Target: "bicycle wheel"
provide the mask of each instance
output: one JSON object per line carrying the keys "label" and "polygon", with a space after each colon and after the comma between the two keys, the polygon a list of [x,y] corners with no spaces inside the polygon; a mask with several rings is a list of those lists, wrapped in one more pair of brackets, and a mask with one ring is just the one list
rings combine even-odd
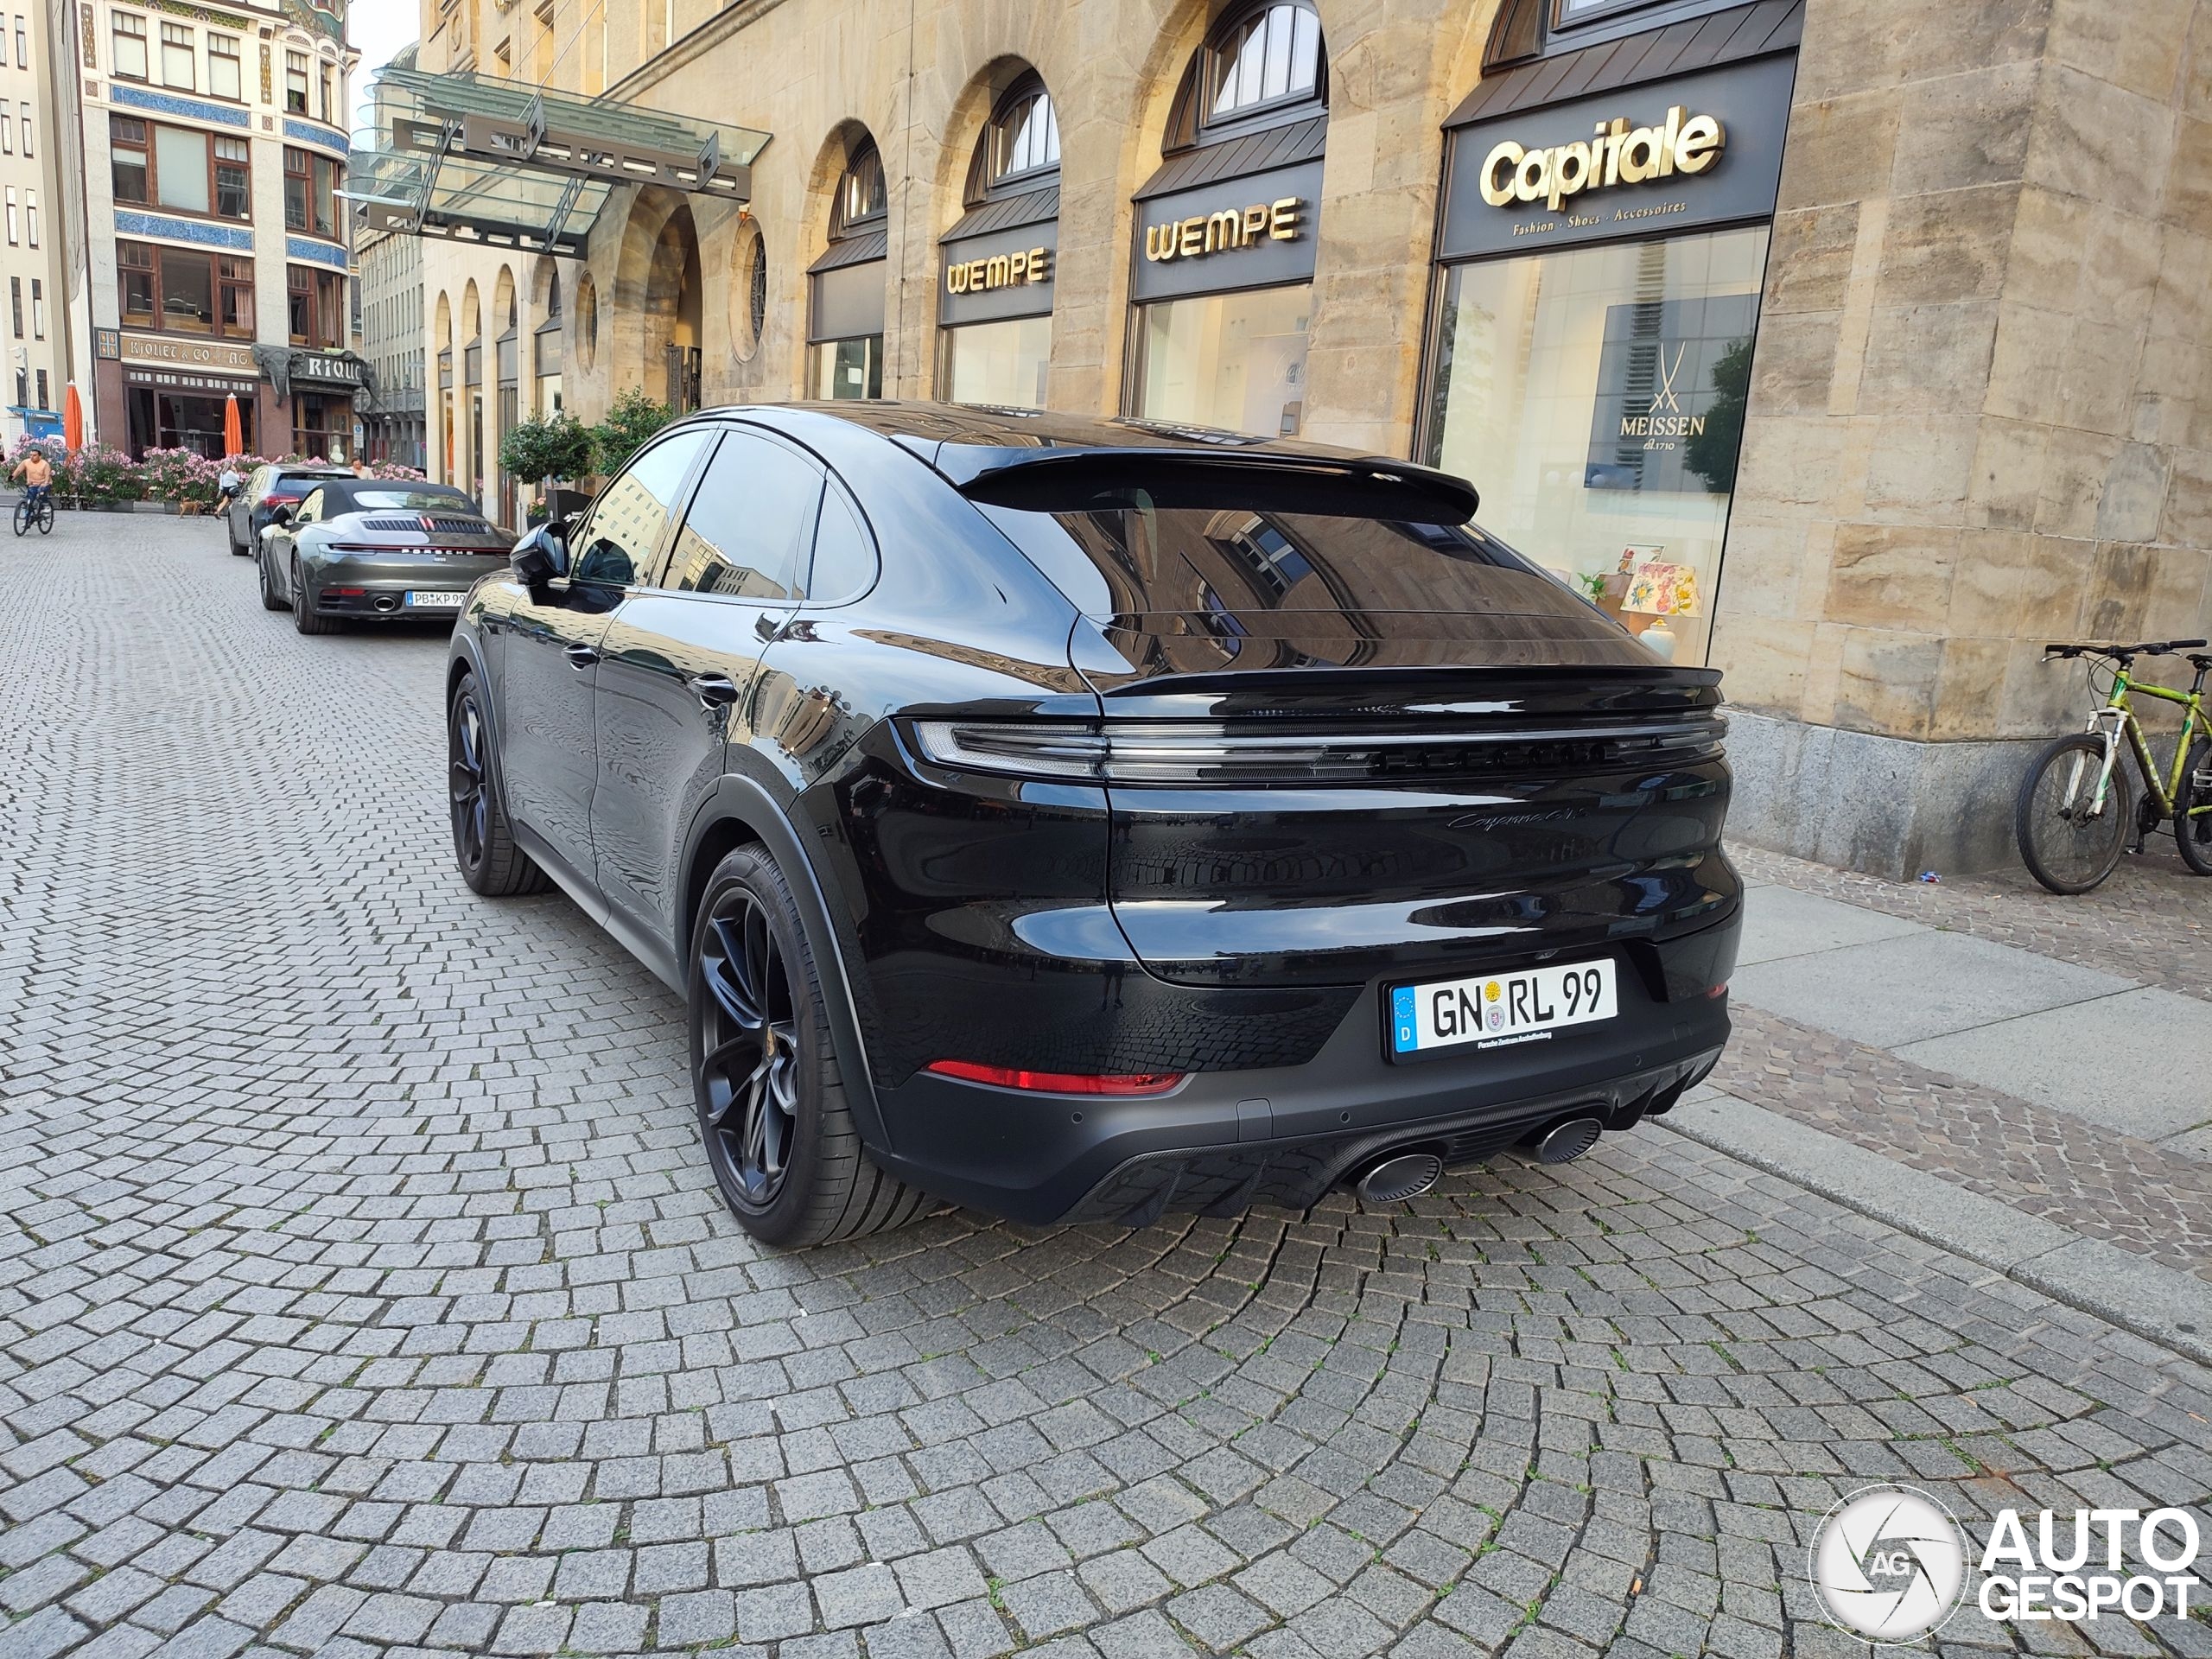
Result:
{"label": "bicycle wheel", "polygon": [[2104,750],[2102,737],[2082,732],[2058,739],[2045,747],[2031,765],[2016,799],[2015,826],[2022,857],[2031,874],[2050,892],[2069,895],[2087,893],[2107,879],[2135,826],[2133,781],[2124,756],[2116,760],[2101,810],[2094,810],[2093,798]]}
{"label": "bicycle wheel", "polygon": [[19,500],[15,508],[13,517],[13,525],[15,536],[21,537],[27,532],[32,520],[32,508],[28,501]]}
{"label": "bicycle wheel", "polygon": [[41,535],[50,534],[54,524],[55,512],[51,497],[41,500],[39,515],[39,526]]}
{"label": "bicycle wheel", "polygon": [[2184,769],[2177,799],[2175,828],[2181,855],[2191,871],[2199,875],[2212,875],[2212,741],[2200,739],[2193,745],[2190,760]]}

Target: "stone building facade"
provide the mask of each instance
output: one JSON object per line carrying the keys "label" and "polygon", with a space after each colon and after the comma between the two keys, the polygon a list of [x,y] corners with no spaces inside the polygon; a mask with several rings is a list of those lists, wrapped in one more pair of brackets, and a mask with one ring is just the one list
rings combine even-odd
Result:
{"label": "stone building facade", "polygon": [[739,202],[701,189],[616,184],[562,248],[425,238],[431,467],[512,510],[494,458],[503,425],[556,396],[588,421],[632,385],[681,404],[846,395],[970,397],[1283,432],[1446,465],[1483,491],[1484,522],[1678,659],[1719,666],[1735,712],[1738,836],[1890,874],[2000,861],[2025,744],[2072,717],[2079,682],[2037,662],[2044,638],[2205,634],[2212,504],[2212,0],[1096,0],[1061,8],[1012,0],[735,0],[425,1],[419,62],[766,134]]}
{"label": "stone building facade", "polygon": [[81,296],[81,283],[72,284],[71,255],[82,252],[81,238],[72,234],[70,210],[80,196],[71,168],[73,69],[66,35],[58,38],[48,10],[35,6],[0,17],[0,299],[8,308],[0,317],[6,352],[1,431],[10,442],[27,433],[44,436],[60,430],[62,405],[76,359],[72,348],[83,320],[71,309],[72,297]]}

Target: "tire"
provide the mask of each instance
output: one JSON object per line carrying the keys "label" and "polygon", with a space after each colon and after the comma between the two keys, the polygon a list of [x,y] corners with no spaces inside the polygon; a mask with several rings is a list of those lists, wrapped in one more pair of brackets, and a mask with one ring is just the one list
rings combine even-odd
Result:
{"label": "tire", "polygon": [[515,842],[505,809],[480,692],[472,673],[457,683],[448,709],[448,770],[449,817],[456,861],[467,887],[482,896],[500,897],[545,892],[552,885],[540,868]]}
{"label": "tire", "polygon": [[2183,859],[2191,871],[2199,876],[2212,875],[2212,741],[2200,739],[2193,745],[2189,762],[2183,771],[2175,823],[2177,839]]}
{"label": "tire", "polygon": [[50,497],[41,502],[39,516],[39,527],[42,536],[50,534],[54,524],[55,510]]}
{"label": "tire", "polygon": [[[723,1201],[748,1233],[769,1245],[799,1248],[861,1236],[906,1224],[931,1206],[927,1195],[878,1169],[866,1153],[848,1105],[828,1024],[822,986],[790,887],[766,849],[756,844],[736,849],[721,861],[709,880],[693,931],[686,982],[690,1063],[702,1142]],[[760,1077],[757,1117],[747,1112],[754,1097],[746,1083]],[[759,1032],[764,1026],[772,1036],[764,1058]],[[758,1122],[762,1133],[748,1138],[747,1126]]]}
{"label": "tire", "polygon": [[289,601],[276,594],[270,582],[270,575],[265,561],[257,558],[255,563],[262,606],[266,611],[279,612],[290,608]]}
{"label": "tire", "polygon": [[2107,878],[2138,827],[2133,781],[2124,753],[2115,762],[2103,811],[2093,819],[2076,821],[2063,815],[2062,804],[2076,756],[2083,761],[2082,785],[2085,792],[2103,758],[2102,737],[2082,732],[2053,741],[2033,760],[2016,797],[2015,829],[2023,861],[2034,878],[2053,893],[2069,896],[2090,891]]}
{"label": "tire", "polygon": [[296,558],[290,568],[290,602],[296,630],[304,635],[326,635],[339,632],[344,625],[340,619],[324,616],[316,612]]}
{"label": "tire", "polygon": [[19,501],[14,512],[13,526],[15,535],[19,538],[25,535],[32,521],[28,503]]}

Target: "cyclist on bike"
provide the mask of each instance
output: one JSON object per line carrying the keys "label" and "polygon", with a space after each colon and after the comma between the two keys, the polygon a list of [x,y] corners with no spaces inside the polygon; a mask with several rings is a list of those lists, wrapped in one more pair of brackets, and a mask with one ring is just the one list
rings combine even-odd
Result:
{"label": "cyclist on bike", "polygon": [[10,477],[19,477],[24,486],[24,502],[35,512],[50,493],[54,478],[53,466],[42,449],[33,447],[10,470]]}

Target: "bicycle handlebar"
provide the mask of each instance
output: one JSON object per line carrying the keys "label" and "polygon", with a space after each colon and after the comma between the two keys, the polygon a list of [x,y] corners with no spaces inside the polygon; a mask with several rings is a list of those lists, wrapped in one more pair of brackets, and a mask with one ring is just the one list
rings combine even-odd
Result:
{"label": "bicycle handlebar", "polygon": [[2045,643],[2045,660],[2077,658],[2086,656],[2106,657],[2122,660],[2142,655],[2157,656],[2171,654],[2212,644],[2203,638],[2140,642],[2131,645],[2075,643]]}

